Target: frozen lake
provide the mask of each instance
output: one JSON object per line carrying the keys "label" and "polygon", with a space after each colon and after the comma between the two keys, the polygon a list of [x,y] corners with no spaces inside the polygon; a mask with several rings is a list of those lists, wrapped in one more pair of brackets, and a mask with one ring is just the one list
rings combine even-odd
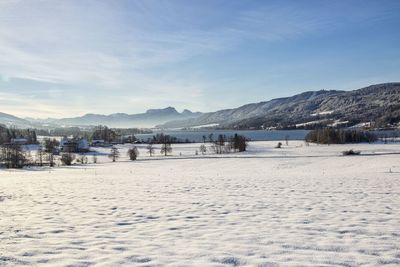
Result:
{"label": "frozen lake", "polygon": [[[195,156],[194,152],[200,144],[173,145],[175,155],[164,158],[159,153],[153,158],[148,157],[142,148],[139,161],[129,162],[125,155],[126,147],[121,147],[122,159],[114,164],[106,157],[99,157],[100,163],[50,169],[16,170],[0,170],[0,265],[101,266],[380,266],[400,266],[400,154],[400,144],[305,146],[303,142],[292,141],[281,149],[274,149],[276,142],[251,142],[248,152],[235,154]],[[345,157],[339,152],[351,148],[361,150],[363,155]]]}

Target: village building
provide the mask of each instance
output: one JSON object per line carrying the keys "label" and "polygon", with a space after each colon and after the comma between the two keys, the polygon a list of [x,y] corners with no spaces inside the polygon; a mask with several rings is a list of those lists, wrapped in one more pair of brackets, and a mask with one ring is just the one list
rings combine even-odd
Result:
{"label": "village building", "polygon": [[87,140],[82,138],[83,139],[70,138],[72,139],[64,137],[60,142],[60,151],[62,152],[73,153],[88,152],[89,150],[89,144]]}

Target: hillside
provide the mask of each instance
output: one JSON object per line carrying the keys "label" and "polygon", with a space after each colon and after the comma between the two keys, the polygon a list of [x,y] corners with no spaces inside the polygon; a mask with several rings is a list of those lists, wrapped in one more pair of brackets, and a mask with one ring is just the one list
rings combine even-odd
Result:
{"label": "hillside", "polygon": [[328,125],[337,124],[352,125],[363,122],[367,122],[374,121],[378,127],[390,123],[398,123],[400,120],[400,83],[386,83],[382,84],[372,85],[361,89],[350,91],[324,90],[306,92],[289,97],[275,99],[268,101],[244,105],[238,108],[222,110],[215,112],[205,113],[199,117],[185,120],[168,122],[160,126],[165,128],[192,127],[201,125],[218,124],[220,128],[267,128],[271,127],[284,128],[300,128],[317,124]]}
{"label": "hillside", "polygon": [[30,126],[30,122],[24,119],[22,119],[12,115],[6,113],[0,112],[0,124],[2,124],[8,126],[22,127],[26,127]]}

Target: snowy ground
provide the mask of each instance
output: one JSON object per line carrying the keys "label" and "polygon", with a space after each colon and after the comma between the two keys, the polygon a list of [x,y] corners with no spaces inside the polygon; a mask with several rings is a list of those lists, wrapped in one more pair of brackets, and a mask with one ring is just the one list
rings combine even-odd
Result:
{"label": "snowy ground", "polygon": [[[120,153],[125,157],[113,164],[107,157],[100,157],[100,163],[50,169],[0,170],[0,265],[22,265],[85,266],[94,264],[101,266],[277,266],[400,266],[400,153],[400,145],[393,144],[306,146],[301,142],[290,141],[289,147],[274,149],[275,142],[255,142],[250,144],[249,152],[239,154],[194,156],[198,144],[174,145],[174,156],[162,157],[149,158],[141,148],[141,158],[135,162],[126,161],[125,149]],[[361,156],[341,156],[341,151],[352,148],[363,151]]]}

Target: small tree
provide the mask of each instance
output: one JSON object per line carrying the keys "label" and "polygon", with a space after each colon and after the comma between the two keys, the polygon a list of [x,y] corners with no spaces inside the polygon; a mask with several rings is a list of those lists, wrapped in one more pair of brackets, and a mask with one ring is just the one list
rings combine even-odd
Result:
{"label": "small tree", "polygon": [[27,160],[26,155],[21,146],[17,145],[3,145],[1,152],[1,158],[7,168],[23,168]]}
{"label": "small tree", "polygon": [[48,159],[50,167],[53,167],[54,165],[54,152],[56,148],[57,147],[58,147],[60,143],[55,139],[51,139],[48,138],[44,139],[44,145],[45,149],[44,150],[47,154],[48,155]]}
{"label": "small tree", "polygon": [[164,156],[167,156],[169,152],[170,154],[172,151],[171,142],[171,137],[168,135],[162,135],[161,140],[160,140],[162,145],[161,148],[161,154],[164,154]]}
{"label": "small tree", "polygon": [[235,134],[230,140],[230,144],[231,148],[235,151],[241,152],[246,151],[247,145],[248,145],[247,141],[248,141],[245,137],[237,134]]}
{"label": "small tree", "polygon": [[135,147],[130,148],[127,153],[127,154],[132,161],[136,160],[139,154],[139,152],[137,148]]}
{"label": "small tree", "polygon": [[75,158],[74,154],[70,153],[64,153],[62,154],[60,159],[63,165],[65,165],[70,166]]}
{"label": "small tree", "polygon": [[170,153],[172,152],[172,148],[170,143],[165,143],[163,144],[162,144],[160,153],[163,154],[165,155],[163,156],[167,156],[169,152]]}
{"label": "small tree", "polygon": [[38,161],[38,163],[36,163],[40,166],[43,166],[43,160],[44,152],[41,146],[39,146],[39,147],[36,154],[36,158]]}
{"label": "small tree", "polygon": [[151,158],[154,153],[154,148],[152,143],[149,143],[146,147],[147,150],[150,156]]}
{"label": "small tree", "polygon": [[120,156],[120,153],[118,149],[119,148],[117,148],[113,146],[111,149],[109,156],[109,158],[111,158],[114,163]]}
{"label": "small tree", "polygon": [[201,144],[199,149],[203,156],[205,153],[206,153],[207,149],[205,145],[203,143],[202,146]]}
{"label": "small tree", "polygon": [[79,158],[79,162],[82,164],[87,164],[88,163],[88,159],[87,159],[86,155],[81,155]]}
{"label": "small tree", "polygon": [[213,149],[215,150],[216,154],[221,154],[225,152],[225,145],[226,139],[225,135],[220,134],[217,139],[213,143]]}

